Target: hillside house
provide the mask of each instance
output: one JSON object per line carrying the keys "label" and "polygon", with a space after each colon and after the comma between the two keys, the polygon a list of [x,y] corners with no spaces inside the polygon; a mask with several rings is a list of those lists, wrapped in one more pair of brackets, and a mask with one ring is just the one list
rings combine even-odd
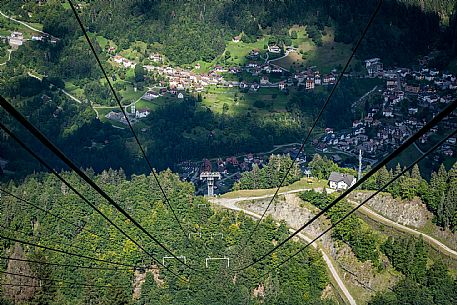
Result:
{"label": "hillside house", "polygon": [[147,91],[143,96],[142,99],[150,101],[150,100],[158,98],[160,95],[160,94],[154,91],[149,91],[151,90]]}
{"label": "hillside house", "polygon": [[8,37],[9,43],[9,44],[13,49],[17,49],[21,46],[23,45],[24,39],[23,33],[19,32],[12,32],[9,38]]}
{"label": "hillside house", "polygon": [[344,174],[335,172],[330,173],[329,181],[329,185],[331,189],[340,190],[345,190],[353,186],[356,182],[356,178],[353,176],[348,174]]}
{"label": "hillside house", "polygon": [[250,88],[252,91],[257,92],[259,90],[260,86],[260,85],[256,83],[252,83]]}
{"label": "hillside house", "polygon": [[141,110],[136,110],[135,115],[136,119],[137,117],[138,119],[147,117],[150,113],[150,111],[146,109],[139,109]]}
{"label": "hillside house", "polygon": [[382,70],[383,72],[383,65],[380,58],[374,58],[366,60],[365,59],[365,63],[368,74],[371,77],[376,77]]}
{"label": "hillside house", "polygon": [[260,80],[260,84],[262,85],[266,85],[269,83],[269,79],[268,76],[262,76],[262,78]]}
{"label": "hillside house", "polygon": [[281,52],[280,46],[279,48],[277,45],[269,45],[268,47],[268,51],[272,53],[276,53],[277,54]]}
{"label": "hillside house", "polygon": [[315,84],[314,79],[310,78],[306,80],[306,83],[305,87],[307,90],[311,90],[315,88]]}
{"label": "hillside house", "polygon": [[154,62],[162,63],[163,59],[161,55],[157,53],[152,54],[150,55],[150,59]]}

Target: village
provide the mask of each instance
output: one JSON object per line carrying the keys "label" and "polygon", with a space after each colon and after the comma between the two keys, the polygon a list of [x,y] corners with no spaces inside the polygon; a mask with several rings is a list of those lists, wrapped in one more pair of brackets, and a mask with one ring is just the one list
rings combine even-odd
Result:
{"label": "village", "polygon": [[[364,166],[376,163],[426,123],[428,117],[437,113],[457,96],[457,77],[453,74],[430,67],[427,55],[413,68],[398,67],[385,69],[381,59],[377,58],[364,60],[365,73],[344,73],[343,78],[376,78],[383,81],[384,85],[375,87],[357,102],[365,104],[365,112],[363,117],[352,122],[352,127],[343,130],[325,129],[323,135],[312,142],[315,152],[325,154],[341,166],[355,168],[359,154],[363,154]],[[259,49],[252,49],[246,57],[246,64],[239,66],[230,66],[216,65],[206,73],[196,72],[202,68],[198,62],[191,70],[164,64],[166,60],[161,54],[153,53],[147,58],[154,64],[142,65],[148,74],[160,75],[161,79],[155,86],[147,89],[140,99],[152,103],[163,95],[183,100],[190,94],[203,94],[211,87],[236,89],[254,94],[262,88],[276,88],[285,95],[291,89],[309,91],[335,84],[339,73],[335,68],[329,73],[321,73],[317,67],[307,67],[293,72],[276,64],[267,58],[282,58],[297,50],[290,47],[284,50],[275,45],[269,45],[264,58]],[[229,189],[233,182],[240,178],[240,173],[251,170],[254,163],[261,167],[268,161],[269,152],[236,157],[232,156],[211,160],[205,159],[199,162],[187,161],[180,164],[177,169],[183,179],[199,184],[199,173],[207,171],[216,171],[222,174],[223,179],[216,182],[216,188],[220,187],[222,192]],[[44,33],[26,40],[21,32],[12,32],[10,36],[5,38],[13,50],[18,49],[27,40],[57,43],[58,39]],[[116,48],[109,47],[110,62],[116,67],[123,69],[134,69],[138,63],[116,54]],[[152,110],[145,108],[137,108],[135,101],[124,108],[133,125],[150,114]],[[456,153],[456,137],[449,139],[434,156],[436,161],[454,157]],[[124,124],[128,123],[120,110],[111,110],[104,116],[109,120]],[[289,154],[294,158],[298,153],[298,144],[290,144],[274,151],[278,154]],[[422,153],[420,146],[426,147],[428,142],[438,130],[436,126],[414,146]],[[442,122],[443,128],[457,129],[457,120],[455,115]],[[302,153],[297,159],[303,171],[309,173],[306,164],[306,155]],[[361,107],[354,102],[353,108]]]}
{"label": "village", "polygon": [[[326,155],[339,165],[356,169],[358,155],[363,155],[363,167],[375,164],[415,132],[426,124],[427,120],[424,114],[435,115],[457,97],[457,81],[455,75],[427,67],[425,58],[421,63],[422,68],[416,69],[400,68],[384,70],[381,59],[375,58],[364,61],[367,72],[365,77],[383,79],[386,85],[369,92],[364,96],[363,101],[373,96],[374,103],[362,119],[353,121],[351,128],[343,130],[335,130],[331,128],[326,128],[323,135],[312,142],[316,152]],[[242,176],[242,172],[251,170],[254,163],[261,167],[268,161],[268,153],[255,154],[250,153],[240,157],[231,156],[224,159],[220,158],[212,161],[205,159],[201,162],[184,162],[180,164],[179,170],[182,177],[197,184],[201,184],[198,178],[199,172],[214,171],[222,173],[223,180],[216,182],[216,189],[221,188],[221,193]],[[321,79],[317,70],[304,72],[295,74],[277,84],[279,91],[291,86],[305,86],[306,90],[311,90],[320,85],[335,83],[335,74],[328,75]],[[310,173],[307,167],[306,155],[302,153],[297,157],[299,147],[297,143],[274,151],[280,154],[289,154],[292,158],[296,157],[302,171],[306,174]],[[456,138],[452,137],[439,150],[434,156],[434,161],[438,162],[444,159],[455,157],[457,147]],[[424,153],[420,146],[425,147],[438,131],[437,126],[427,134],[415,146],[419,153]],[[441,128],[452,130],[457,129],[457,118],[454,114],[442,123]],[[250,85],[240,82],[240,89],[248,88],[254,90],[259,87],[269,85],[263,82]],[[263,71],[268,71],[268,66],[259,68]],[[344,77],[352,77],[348,74]]]}
{"label": "village", "polygon": [[[441,72],[435,69],[426,67],[426,65],[416,70],[401,68],[389,70],[384,70],[380,58],[375,58],[366,61],[367,77],[378,77],[385,80],[385,87],[371,93],[377,96],[377,100],[371,105],[363,118],[352,122],[352,129],[334,131],[332,128],[326,128],[323,136],[314,142],[317,152],[339,152],[355,156],[361,151],[366,158],[371,158],[374,164],[394,148],[398,146],[419,129],[425,125],[428,120],[456,98],[457,88],[456,76],[446,72]],[[455,156],[456,150],[456,138],[452,137],[439,151],[442,158]],[[457,122],[455,114],[443,121],[441,128],[452,130],[457,128]],[[416,144],[416,148],[421,152],[420,145],[425,146],[438,130],[436,126]],[[334,161],[340,161],[336,154]]]}

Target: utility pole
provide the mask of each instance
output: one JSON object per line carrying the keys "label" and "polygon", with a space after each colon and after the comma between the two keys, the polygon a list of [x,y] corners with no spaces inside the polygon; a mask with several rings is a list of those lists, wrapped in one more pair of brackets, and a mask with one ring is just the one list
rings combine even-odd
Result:
{"label": "utility pole", "polygon": [[359,160],[358,175],[358,179],[359,181],[362,177],[362,152],[360,148],[359,150]]}
{"label": "utility pole", "polygon": [[221,179],[221,174],[218,172],[202,172],[200,175],[200,180],[202,180],[206,179],[207,182],[208,192],[207,196],[210,197],[214,196],[214,179]]}

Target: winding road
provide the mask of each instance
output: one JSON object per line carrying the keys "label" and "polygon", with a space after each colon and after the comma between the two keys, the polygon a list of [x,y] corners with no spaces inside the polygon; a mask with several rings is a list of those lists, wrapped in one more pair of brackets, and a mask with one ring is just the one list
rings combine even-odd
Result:
{"label": "winding road", "polygon": [[[366,206],[362,206],[357,211],[361,213],[373,220],[387,226],[392,227],[403,232],[411,234],[417,236],[422,236],[424,240],[436,249],[442,253],[452,258],[457,260],[457,251],[453,249],[431,236],[417,230],[398,223],[383,216]],[[223,206],[227,205],[240,209],[236,205],[237,202],[251,200],[257,200],[262,199],[269,198],[273,196],[272,194],[261,196],[257,196],[230,198],[222,198],[220,197],[211,199],[210,201],[216,204]],[[311,190],[307,188],[303,188],[294,190],[280,193],[277,195],[282,195],[296,193],[309,190]],[[347,201],[355,206],[361,203],[350,199],[346,198]]]}
{"label": "winding road", "polygon": [[[237,206],[236,202],[247,200],[260,199],[271,197],[273,195],[264,195],[266,196],[250,197],[242,197],[230,199],[220,198],[213,198],[209,201],[224,208],[236,211],[241,211],[250,216],[259,219],[261,218],[261,216],[248,210],[243,209]],[[315,243],[311,245],[320,252],[332,276],[342,292],[347,301],[352,305],[356,305],[357,304],[347,288],[344,284],[335,267],[332,261],[328,255]],[[308,243],[311,242],[312,239],[302,233],[298,233],[297,236],[302,240]],[[280,193],[280,195],[295,193],[302,191],[306,189],[301,189]],[[292,229],[288,229],[292,234],[296,231]]]}
{"label": "winding road", "polygon": [[[371,219],[375,221],[394,228],[406,233],[411,234],[417,236],[422,236],[423,239],[433,247],[438,250],[442,253],[447,255],[454,259],[457,259],[457,252],[441,242],[434,238],[415,229],[410,228],[393,221],[375,212],[366,206],[363,206],[358,209],[358,211]],[[358,205],[359,203],[349,199],[346,200],[354,205]]]}
{"label": "winding road", "polygon": [[[422,236],[423,240],[442,253],[454,259],[457,259],[457,251],[434,238],[415,229],[410,228],[404,225],[400,224],[385,217],[365,206],[361,206],[357,211],[361,213],[373,220],[384,225],[415,236]],[[261,196],[251,196],[232,198],[217,197],[209,199],[211,203],[222,207],[228,209],[236,211],[242,211],[246,214],[258,219],[262,216],[242,208],[236,205],[238,202],[252,200],[257,200],[271,198],[274,194],[268,194]],[[356,303],[344,284],[337,272],[329,256],[320,248],[318,249],[317,243],[312,246],[320,251],[327,266],[331,274],[346,298],[351,305]],[[297,193],[308,190],[307,188],[298,189],[279,193],[277,195],[283,195]],[[300,233],[297,236],[301,239],[307,242],[312,241],[309,237]],[[347,199],[349,203],[353,204],[354,206],[360,203],[353,200]],[[292,228],[289,232],[295,232]]]}
{"label": "winding road", "polygon": [[[84,103],[83,102],[63,89],[60,88],[52,84],[50,85],[55,87],[64,94],[74,101],[80,104]],[[28,74],[29,76],[37,79],[41,81],[42,81],[42,77],[36,75],[30,72],[28,72]]]}
{"label": "winding road", "polygon": [[10,20],[20,24],[32,30],[43,34],[48,34],[44,32],[43,31],[36,28],[24,22],[13,18],[5,14],[1,11],[0,10],[0,15],[1,15],[6,18]]}

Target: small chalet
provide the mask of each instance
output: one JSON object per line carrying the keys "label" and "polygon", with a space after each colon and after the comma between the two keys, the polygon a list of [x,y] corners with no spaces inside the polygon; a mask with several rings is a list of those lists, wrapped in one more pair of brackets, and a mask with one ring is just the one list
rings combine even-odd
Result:
{"label": "small chalet", "polygon": [[260,84],[262,85],[266,85],[269,83],[269,79],[268,76],[262,76],[262,78],[260,80]]}
{"label": "small chalet", "polygon": [[306,84],[305,88],[308,90],[311,90],[315,88],[315,84],[314,79],[308,79],[306,80]]}
{"label": "small chalet", "polygon": [[279,48],[277,45],[269,45],[268,47],[268,51],[272,53],[276,53],[276,54],[281,52],[280,46]]}
{"label": "small chalet", "polygon": [[141,110],[136,110],[135,115],[135,117],[139,119],[139,118],[143,118],[147,117],[150,113],[150,111],[146,109],[139,109]]}
{"label": "small chalet", "polygon": [[23,33],[19,32],[12,32],[9,38],[9,45],[14,49],[16,49],[23,45],[24,39]]}
{"label": "small chalet", "polygon": [[330,173],[329,181],[329,185],[331,189],[340,190],[344,190],[352,186],[356,183],[356,178],[353,176],[348,174],[344,174],[335,172]]}
{"label": "small chalet", "polygon": [[241,36],[234,36],[232,39],[233,42],[236,43],[240,42],[241,38]]}
{"label": "small chalet", "polygon": [[143,95],[142,99],[150,101],[150,100],[158,98],[160,95],[160,94],[154,91],[148,91]]}
{"label": "small chalet", "polygon": [[377,74],[383,70],[383,65],[380,58],[373,58],[365,61],[366,68],[369,76],[372,77],[379,75]]}

